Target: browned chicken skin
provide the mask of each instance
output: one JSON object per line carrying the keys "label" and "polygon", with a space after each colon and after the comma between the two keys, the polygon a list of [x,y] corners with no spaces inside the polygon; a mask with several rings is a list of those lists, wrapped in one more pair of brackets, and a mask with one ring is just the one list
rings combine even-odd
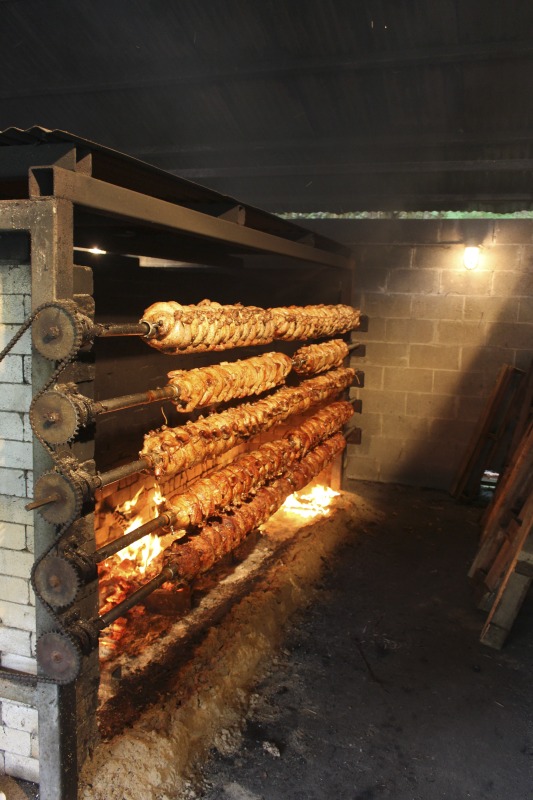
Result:
{"label": "browned chicken skin", "polygon": [[263,445],[256,450],[239,456],[229,465],[218,470],[207,477],[198,479],[184,492],[167,503],[165,511],[170,515],[172,525],[181,528],[199,524],[202,520],[227,507],[238,502],[265,483],[279,475],[301,458],[311,449],[340,429],[354,413],[353,407],[349,402],[342,401],[332,404],[319,411],[301,425],[288,431],[283,438]]}
{"label": "browned chicken skin", "polygon": [[260,488],[252,499],[238,507],[220,520],[208,523],[199,534],[186,541],[177,540],[163,554],[165,565],[172,567],[182,581],[190,581],[213,566],[216,561],[231,551],[253,530],[267,521],[270,516],[281,507],[286,498],[294,492],[301,489],[326,467],[337,454],[344,449],[346,442],[341,433],[337,433],[310,451],[281,477],[269,484]]}
{"label": "browned chicken skin", "polygon": [[208,459],[222,454],[260,432],[268,430],[293,414],[305,412],[312,406],[337,394],[352,383],[355,376],[354,369],[347,368],[333,370],[323,375],[304,381],[297,387],[283,387],[266,398],[199,419],[176,428],[163,427],[146,435],[140,456],[147,461],[157,477],[169,477]]}
{"label": "browned chicken skin", "polygon": [[163,352],[171,354],[216,351],[239,347],[266,344],[278,339],[289,340],[303,340],[337,335],[359,327],[360,321],[360,311],[346,305],[316,305],[301,307],[294,306],[265,309],[253,306],[225,305],[205,300],[196,305],[181,305],[175,301],[157,302],[145,310],[142,321],[157,327],[157,335],[147,340],[149,345]]}
{"label": "browned chicken skin", "polygon": [[301,375],[309,375],[323,372],[334,367],[340,366],[349,352],[348,345],[341,339],[334,339],[324,343],[311,345],[299,348],[293,355],[292,364],[294,371]]}

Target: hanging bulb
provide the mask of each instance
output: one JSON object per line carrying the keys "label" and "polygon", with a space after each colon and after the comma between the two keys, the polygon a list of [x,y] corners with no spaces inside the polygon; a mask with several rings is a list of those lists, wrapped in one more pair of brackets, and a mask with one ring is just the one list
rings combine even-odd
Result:
{"label": "hanging bulb", "polygon": [[464,250],[463,260],[465,268],[468,270],[472,270],[476,269],[479,263],[480,251],[481,248],[478,246],[466,246]]}

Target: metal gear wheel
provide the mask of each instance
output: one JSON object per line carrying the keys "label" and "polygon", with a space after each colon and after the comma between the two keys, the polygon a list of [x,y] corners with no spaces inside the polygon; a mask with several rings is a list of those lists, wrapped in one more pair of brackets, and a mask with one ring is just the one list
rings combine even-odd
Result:
{"label": "metal gear wheel", "polygon": [[81,585],[80,577],[74,565],[66,559],[55,555],[49,555],[37,564],[33,579],[34,588],[38,596],[55,609],[61,610],[69,607],[75,600]]}
{"label": "metal gear wheel", "polygon": [[48,677],[58,684],[67,684],[73,682],[77,677],[80,671],[82,660],[81,650],[76,641],[65,633],[56,631],[47,633],[39,637],[36,648],[37,660],[40,667]]}
{"label": "metal gear wheel", "polygon": [[39,513],[49,523],[57,525],[67,525],[80,515],[83,503],[83,493],[78,484],[61,473],[54,471],[49,471],[43,473],[36,482],[34,494],[35,502],[56,496],[55,499],[39,507]]}
{"label": "metal gear wheel", "polygon": [[75,438],[80,427],[81,421],[79,407],[67,393],[51,390],[35,397],[30,408],[30,422],[35,435],[40,439],[53,446],[65,444]]}
{"label": "metal gear wheel", "polygon": [[35,349],[48,360],[60,361],[68,357],[70,353],[75,353],[82,346],[84,329],[84,317],[80,315],[75,304],[67,301],[60,301],[47,304],[36,316],[32,326],[32,338]]}

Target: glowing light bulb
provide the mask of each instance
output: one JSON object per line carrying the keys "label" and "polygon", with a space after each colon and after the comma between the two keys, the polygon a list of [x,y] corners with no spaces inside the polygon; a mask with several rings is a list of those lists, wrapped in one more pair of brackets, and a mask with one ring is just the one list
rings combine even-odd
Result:
{"label": "glowing light bulb", "polygon": [[479,263],[480,251],[480,246],[467,246],[464,250],[464,254],[463,259],[464,265],[467,270],[472,270],[476,269]]}
{"label": "glowing light bulb", "polygon": [[107,251],[101,249],[95,246],[89,249],[90,254],[91,253],[96,254],[106,254]]}

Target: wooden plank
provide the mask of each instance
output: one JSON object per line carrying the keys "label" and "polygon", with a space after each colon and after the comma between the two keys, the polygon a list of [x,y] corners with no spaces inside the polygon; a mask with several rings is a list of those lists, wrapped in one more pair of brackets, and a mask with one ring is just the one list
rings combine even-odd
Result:
{"label": "wooden plank", "polygon": [[499,649],[503,644],[510,630],[524,600],[532,580],[531,576],[522,574],[517,568],[518,564],[522,562],[529,565],[533,551],[533,490],[524,505],[522,517],[522,523],[518,530],[513,549],[513,555],[502,579],[480,637],[482,644]]}
{"label": "wooden plank", "polygon": [[527,485],[532,473],[533,449],[533,422],[530,423],[522,440],[507,468],[501,476],[495,491],[492,501],[484,515],[482,540],[488,538],[499,523],[501,516],[512,508],[521,493],[524,498],[528,492]]}
{"label": "wooden plank", "polygon": [[501,649],[508,635],[531,585],[532,579],[515,572],[509,578],[506,589],[498,603],[496,609],[484,626],[480,638],[481,643],[496,649]]}
{"label": "wooden plank", "polygon": [[530,508],[528,520],[528,529],[520,551],[514,563],[510,566],[497,594],[486,622],[481,633],[480,640],[483,644],[497,649],[501,648],[517,616],[533,580],[533,493],[530,499]]}
{"label": "wooden plank", "polygon": [[533,359],[522,388],[522,402],[516,426],[511,443],[509,453],[513,454],[522,439],[533,416]]}
{"label": "wooden plank", "polygon": [[470,440],[458,470],[456,478],[450,491],[453,496],[471,498],[477,496],[483,473],[490,466],[489,459],[494,452],[495,444],[502,437],[510,422],[510,414],[516,392],[524,373],[511,365],[504,364],[501,368],[494,386]]}

